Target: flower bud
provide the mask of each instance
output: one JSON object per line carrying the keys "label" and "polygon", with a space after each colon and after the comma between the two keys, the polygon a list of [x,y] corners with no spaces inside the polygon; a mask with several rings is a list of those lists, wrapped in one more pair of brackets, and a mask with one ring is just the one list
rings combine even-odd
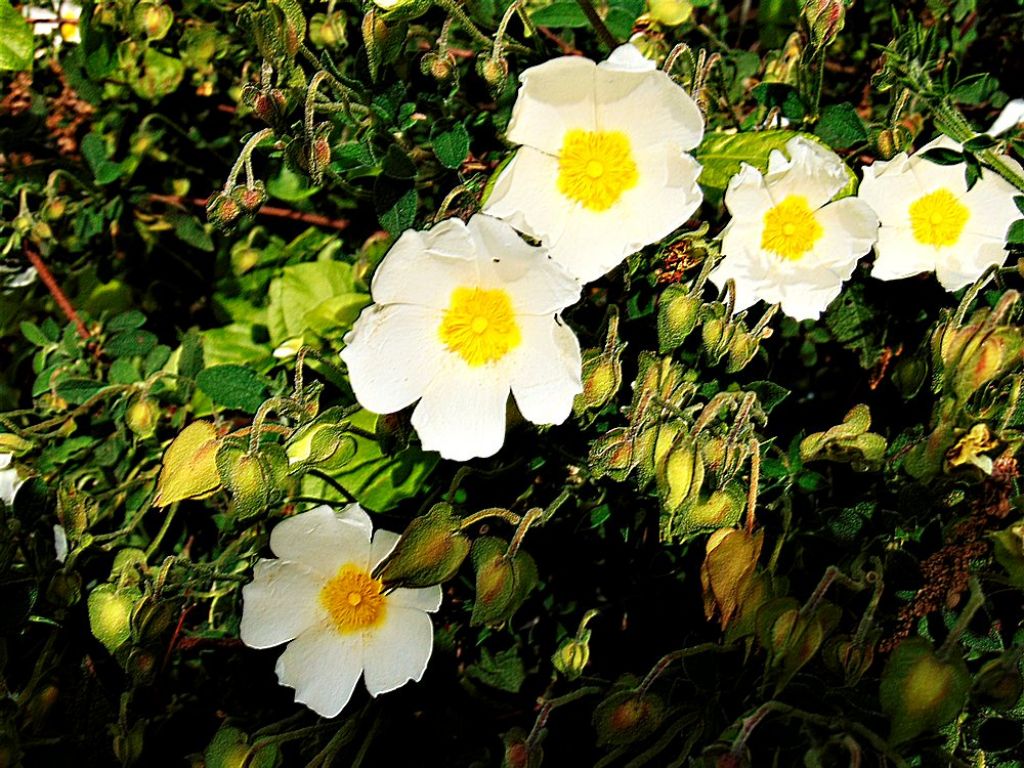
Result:
{"label": "flower bud", "polygon": [[335,11],[329,15],[321,13],[313,14],[309,24],[309,34],[311,42],[318,47],[342,47],[347,44],[346,25],[346,15],[340,11]]}
{"label": "flower bud", "polygon": [[460,532],[460,520],[447,503],[435,504],[426,515],[413,519],[406,528],[392,553],[383,564],[379,577],[388,587],[421,588],[442,583],[454,577],[470,550],[470,541]]}
{"label": "flower bud", "polygon": [[693,3],[688,0],[648,0],[649,16],[655,21],[664,26],[673,27],[683,24],[691,18],[694,8]]}
{"label": "flower bud", "polygon": [[535,561],[525,552],[520,550],[511,558],[507,556],[508,543],[495,537],[485,536],[477,539],[472,546],[471,555],[476,573],[476,597],[470,622],[473,627],[483,624],[497,626],[510,619],[537,583],[538,577]]}
{"label": "flower bud", "polygon": [[584,639],[577,637],[565,639],[552,658],[552,665],[570,681],[578,679],[589,661],[590,654],[589,643],[589,631]]}
{"label": "flower bud", "polygon": [[161,471],[157,481],[157,494],[153,502],[153,506],[160,507],[188,498],[203,498],[212,494],[220,487],[221,483],[217,462],[217,454],[221,443],[214,425],[206,421],[197,421],[191,423],[175,437],[164,453]]}
{"label": "flower bud", "polygon": [[432,51],[425,54],[421,60],[421,70],[424,74],[432,77],[440,83],[445,83],[451,80],[457,71],[455,56],[449,51],[446,50],[442,53]]}
{"label": "flower bud", "polygon": [[505,750],[502,768],[540,768],[543,758],[543,751],[538,743],[531,744],[528,740],[528,734],[520,728],[514,728],[503,736]]}
{"label": "flower bud", "polygon": [[173,11],[167,5],[152,3],[140,3],[134,9],[133,18],[136,29],[151,42],[163,39],[169,31],[174,21]]}
{"label": "flower bud", "polygon": [[285,445],[285,451],[288,463],[293,472],[305,467],[322,463],[334,459],[338,459],[337,464],[342,464],[354,455],[356,451],[355,439],[346,430],[347,425],[340,409],[333,408],[324,412],[316,420],[300,428],[290,437]]}
{"label": "flower bud", "polygon": [[663,508],[671,517],[681,512],[684,506],[696,499],[704,479],[704,463],[696,444],[686,433],[679,435],[657,468],[657,485]]}
{"label": "flower bud", "polygon": [[708,304],[707,313],[701,328],[703,349],[710,363],[716,364],[728,352],[730,340],[733,334],[734,328],[725,315],[725,306],[719,303]]}
{"label": "flower bud", "polygon": [[137,437],[144,439],[152,436],[155,432],[160,413],[157,403],[153,399],[139,394],[129,406],[125,415],[125,422],[128,427]]}
{"label": "flower bud", "polygon": [[1019,661],[1014,650],[1006,651],[1000,658],[991,660],[984,664],[974,678],[972,693],[972,697],[979,705],[998,710],[1007,710],[1014,709],[1024,694],[1024,683],[1019,666]]}
{"label": "flower bud", "polygon": [[509,74],[509,66],[507,61],[503,58],[494,58],[490,56],[478,58],[476,65],[477,72],[491,88],[493,92],[499,92],[505,89],[508,82]]}
{"label": "flower bud", "polygon": [[230,196],[238,205],[241,212],[251,215],[255,214],[266,201],[268,196],[265,186],[261,180],[250,180],[249,184],[239,184],[234,186],[230,192]]}
{"label": "flower bud", "polygon": [[62,198],[56,197],[50,199],[45,203],[41,213],[42,217],[51,222],[62,218],[66,210],[66,201]]}
{"label": "flower bud", "polygon": [[978,338],[974,338],[965,346],[953,380],[953,391],[962,402],[986,384],[999,378],[1019,364],[1024,356],[1024,336],[1018,328],[1011,326],[1000,326]]}
{"label": "flower bud", "polygon": [[593,722],[598,734],[598,745],[622,745],[634,743],[648,737],[659,728],[664,718],[664,703],[661,697],[649,691],[643,694],[636,690],[622,690],[612,694],[598,705],[594,712]]}
{"label": "flower bud", "polygon": [[596,477],[607,477],[620,482],[625,480],[634,465],[634,445],[627,431],[621,428],[617,428],[609,431],[592,442],[588,458],[588,464]]}
{"label": "flower bud", "polygon": [[147,595],[135,605],[131,617],[132,634],[135,642],[141,645],[147,645],[158,641],[171,626],[177,614],[177,610],[174,604],[167,600],[158,601],[153,595]]}
{"label": "flower bud", "polygon": [[589,410],[598,410],[612,400],[621,385],[621,364],[617,357],[609,358],[598,349],[588,349],[583,353],[582,374],[583,391],[576,397],[573,407],[574,412],[579,414]]}
{"label": "flower bud", "polygon": [[223,442],[216,455],[216,465],[222,483],[230,491],[232,498],[230,512],[237,519],[242,520],[252,517],[265,511],[270,501],[270,491],[273,485],[271,471],[265,459],[258,453],[249,453],[244,443],[235,439],[228,439]]}
{"label": "flower bud", "polygon": [[129,589],[118,592],[112,584],[102,584],[94,589],[90,594],[87,602],[90,627],[93,635],[112,653],[130,638],[130,617],[134,601],[138,596],[137,590]]}
{"label": "flower bud", "polygon": [[825,47],[832,43],[845,24],[846,4],[845,0],[805,0],[803,12],[810,33],[812,44],[816,47]]}
{"label": "flower bud", "polygon": [[677,284],[666,286],[659,299],[657,324],[658,330],[659,347],[661,354],[665,354],[679,347],[696,327],[703,301],[699,294],[691,293],[687,287]]}
{"label": "flower bud", "polygon": [[206,207],[208,218],[214,225],[222,229],[229,229],[236,223],[241,214],[241,209],[237,202],[222,192],[218,192],[208,200]]}

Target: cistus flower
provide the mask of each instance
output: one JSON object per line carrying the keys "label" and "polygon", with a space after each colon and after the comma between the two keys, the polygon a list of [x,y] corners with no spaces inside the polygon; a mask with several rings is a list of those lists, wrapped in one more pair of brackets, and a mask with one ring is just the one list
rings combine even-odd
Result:
{"label": "cistus flower", "polygon": [[721,288],[730,277],[736,286],[736,311],[745,309],[760,299],[770,303],[780,303],[782,311],[797,320],[816,319],[840,292],[842,284],[849,279],[859,258],[869,251],[877,236],[878,219],[866,203],[853,197],[829,202],[850,180],[843,163],[833,151],[800,135],[786,143],[788,158],[776,149],[771,152],[766,175],[746,163],[730,181],[724,199],[732,218],[721,234],[723,261],[711,272],[710,279]]}
{"label": "cistus flower", "polygon": [[[881,222],[872,276],[882,280],[895,280],[934,270],[941,285],[950,293],[972,283],[991,266],[1002,264],[1006,256],[1006,235],[1011,222],[1022,217],[1013,200],[1018,193],[1013,186],[990,170],[982,169],[981,177],[968,191],[964,163],[940,165],[922,156],[933,147],[959,151],[959,145],[945,137],[939,137],[910,157],[904,151],[889,161],[878,161],[864,169],[858,196],[876,210]],[[1014,163],[1006,157],[1003,162]]]}
{"label": "cistus flower", "polygon": [[523,417],[536,424],[560,424],[569,416],[575,395],[581,391],[581,351],[573,331],[559,318],[560,311],[578,300],[581,286],[542,249],[527,245],[507,223],[478,214],[465,223],[451,218],[424,232],[408,230],[395,243],[375,272],[371,287],[374,304],[364,310],[345,340],[347,346],[341,351],[357,401],[368,410],[382,415],[398,411],[419,400],[410,420],[425,450],[437,450],[443,457],[460,461],[494,455],[504,443],[507,403],[510,390]]}
{"label": "cistus flower", "polygon": [[246,645],[261,649],[289,643],[275,666],[280,684],[296,689],[295,699],[325,717],[334,717],[345,707],[361,675],[369,693],[375,697],[422,678],[433,647],[433,628],[429,613],[439,609],[442,594],[439,586],[420,589],[395,589],[384,593],[382,583],[371,575],[375,567],[391,552],[400,536],[380,529],[374,534],[370,517],[355,503],[338,512],[325,505],[283,520],[271,531],[270,548],[279,559],[262,559],[255,565],[253,581],[243,588],[243,612],[239,634]]}
{"label": "cistus flower", "polygon": [[59,47],[62,42],[75,43],[81,43],[81,37],[79,27],[79,21],[81,14],[81,6],[71,2],[60,2],[56,12],[50,8],[45,8],[31,5],[22,7],[22,14],[32,27],[34,34],[40,36],[48,36],[56,32],[54,39],[54,47]]}
{"label": "cistus flower", "polygon": [[25,480],[19,476],[17,469],[10,465],[14,456],[10,453],[0,453],[0,499],[5,505],[9,507],[13,505],[14,498],[19,488],[24,484]]}
{"label": "cistus flower", "polygon": [[483,211],[503,219],[549,248],[553,258],[583,282],[594,280],[619,264],[626,256],[653,242],[659,241],[686,221],[703,200],[697,180],[702,167],[685,151],[696,147],[703,136],[704,120],[692,98],[629,43],[616,49],[607,60],[598,64],[580,57],[560,57],[526,70],[507,133],[508,140],[521,146],[497,178]]}

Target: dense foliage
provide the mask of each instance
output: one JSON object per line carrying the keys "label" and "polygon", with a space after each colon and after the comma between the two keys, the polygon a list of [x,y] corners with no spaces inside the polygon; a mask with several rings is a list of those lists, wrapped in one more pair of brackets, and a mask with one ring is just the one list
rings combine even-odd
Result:
{"label": "dense foliage", "polygon": [[[866,257],[819,320],[796,320],[764,302],[735,314],[736,286],[708,279],[721,257],[727,185],[745,162],[759,170],[798,133],[842,156],[853,196],[864,167],[948,134],[959,148],[934,150],[928,163],[963,165],[969,184],[999,173],[1024,190],[1005,158],[1024,155],[1024,130],[982,134],[1024,80],[1022,0],[922,0],[915,2],[644,0],[380,0],[376,3],[301,0],[100,0],[57,25],[0,0],[0,453],[9,457],[0,516],[0,766],[311,765],[888,766],[1024,766],[1024,506],[1017,455],[1024,442],[1023,222],[1009,228],[1006,261],[951,294],[931,275],[879,281]],[[601,60],[627,39],[693,97],[707,119],[697,157],[704,203],[685,225],[584,288],[581,301],[561,314],[582,345],[583,390],[565,424],[537,428],[510,403],[505,444],[495,456],[458,463],[421,448],[407,410],[379,417],[359,406],[338,351],[371,297],[371,276],[401,232],[476,213],[514,147],[505,138],[522,71],[564,54]],[[337,718],[319,718],[276,681],[274,652],[245,647],[239,638],[243,590],[279,521],[324,502],[339,508],[357,500],[379,528],[407,534],[382,574],[391,586],[444,585],[431,658],[421,682],[373,699],[360,686]]]}

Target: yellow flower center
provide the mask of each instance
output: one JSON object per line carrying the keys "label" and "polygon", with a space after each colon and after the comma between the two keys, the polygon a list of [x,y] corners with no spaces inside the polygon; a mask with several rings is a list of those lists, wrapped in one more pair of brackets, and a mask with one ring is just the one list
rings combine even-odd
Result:
{"label": "yellow flower center", "polygon": [[458,287],[452,293],[449,306],[445,312],[439,330],[440,339],[449,350],[458,354],[471,366],[479,366],[499,360],[521,343],[521,336],[510,297],[505,290]]}
{"label": "yellow flower center", "polygon": [[958,200],[950,190],[942,188],[916,199],[910,206],[909,211],[914,237],[920,244],[942,247],[956,245],[970,216],[968,208]]}
{"label": "yellow flower center", "polygon": [[780,203],[764,214],[761,248],[789,260],[798,260],[811,250],[823,233],[823,229],[817,221],[804,196],[796,195],[789,195]]}
{"label": "yellow flower center", "polygon": [[334,627],[340,634],[347,634],[372,627],[380,623],[385,615],[386,599],[382,592],[382,581],[373,578],[364,570],[352,565],[346,565],[341,567],[336,575],[327,582],[321,590],[319,597],[322,606],[326,609]]}
{"label": "yellow flower center", "polygon": [[559,157],[559,172],[557,183],[558,191],[569,199],[581,203],[584,207],[598,212],[607,210],[618,201],[623,192],[635,186],[638,180],[638,170],[632,154],[630,142],[626,135],[618,131],[598,131],[590,132],[579,129],[571,129],[565,133]]}

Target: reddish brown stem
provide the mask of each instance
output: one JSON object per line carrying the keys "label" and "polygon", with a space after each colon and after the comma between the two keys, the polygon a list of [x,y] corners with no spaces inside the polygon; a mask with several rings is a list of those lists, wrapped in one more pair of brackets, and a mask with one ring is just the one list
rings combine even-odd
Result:
{"label": "reddish brown stem", "polygon": [[40,278],[68,320],[74,324],[79,335],[83,339],[91,338],[89,332],[73,306],[38,253],[34,252],[27,243],[23,243],[23,252],[37,272]]}
{"label": "reddish brown stem", "polygon": [[[270,206],[264,206],[259,209],[258,214],[287,219],[330,228],[340,231],[346,229],[350,222],[346,219],[332,219],[326,216]],[[191,198],[173,195],[150,194],[149,199],[174,205],[182,205],[189,204],[199,207],[205,207],[209,198]]]}

